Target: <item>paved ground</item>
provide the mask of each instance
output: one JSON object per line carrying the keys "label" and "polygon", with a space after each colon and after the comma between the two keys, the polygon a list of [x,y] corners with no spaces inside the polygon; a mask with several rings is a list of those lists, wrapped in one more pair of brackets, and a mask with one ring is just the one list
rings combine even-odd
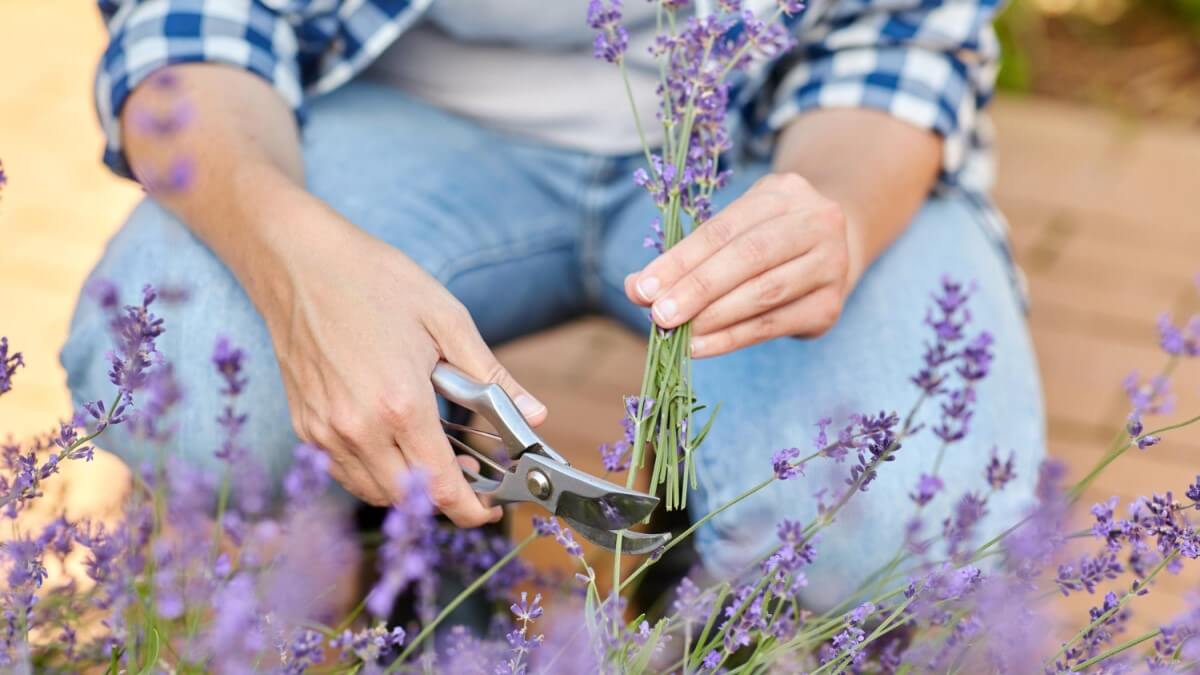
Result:
{"label": "paved ground", "polygon": [[[1133,368],[1152,373],[1164,363],[1155,346],[1154,319],[1163,310],[1179,314],[1200,307],[1192,280],[1200,268],[1200,228],[1194,224],[1196,177],[1200,170],[1200,135],[1193,130],[1115,118],[1101,112],[1037,100],[1000,99],[995,110],[1002,145],[998,199],[1012,220],[1016,254],[1028,274],[1034,301],[1031,323],[1043,370],[1053,452],[1080,474],[1102,451],[1125,410],[1119,382]],[[104,173],[97,160],[100,143],[88,100],[92,63],[101,43],[101,26],[88,10],[68,9],[66,0],[7,0],[0,12],[0,63],[7,64],[0,94],[0,155],[11,178],[0,205],[0,332],[25,354],[30,365],[19,374],[18,388],[0,402],[0,427],[19,438],[44,429],[68,407],[57,356],[79,283],[111,233],[139,197],[139,190]],[[501,356],[519,376],[552,402],[555,412],[547,433],[560,447],[593,448],[615,432],[622,394],[636,390],[641,364],[639,340],[599,321],[587,321],[507,347]],[[1176,435],[1162,446],[1123,458],[1097,483],[1094,497],[1115,494],[1127,498],[1158,489],[1180,492],[1199,470],[1200,431]],[[122,470],[116,461],[104,461],[68,475],[63,494],[73,510],[93,510],[116,496]],[[1165,619],[1181,607],[1183,592],[1195,588],[1195,577],[1168,580],[1146,603],[1144,622]],[[1200,374],[1185,365],[1178,375],[1180,412],[1197,410]]]}

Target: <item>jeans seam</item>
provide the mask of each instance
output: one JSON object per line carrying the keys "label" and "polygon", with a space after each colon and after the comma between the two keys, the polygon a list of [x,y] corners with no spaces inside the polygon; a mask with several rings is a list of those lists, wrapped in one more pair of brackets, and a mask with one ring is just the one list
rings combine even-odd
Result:
{"label": "jeans seam", "polygon": [[595,309],[601,307],[603,298],[603,283],[600,279],[605,215],[608,210],[608,196],[606,188],[610,174],[616,169],[616,159],[600,156],[591,156],[586,169],[586,183],[580,196],[583,225],[580,242],[580,262],[584,296],[587,306]]}

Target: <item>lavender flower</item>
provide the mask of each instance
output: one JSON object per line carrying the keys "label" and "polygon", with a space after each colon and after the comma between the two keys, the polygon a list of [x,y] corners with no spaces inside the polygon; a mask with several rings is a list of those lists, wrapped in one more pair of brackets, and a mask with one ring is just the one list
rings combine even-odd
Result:
{"label": "lavender flower", "polygon": [[1159,443],[1162,439],[1158,436],[1152,435],[1146,435],[1137,439],[1136,444],[1140,450],[1145,450]]}
{"label": "lavender flower", "polygon": [[390,509],[382,527],[385,540],[379,551],[379,580],[367,595],[366,605],[371,614],[377,617],[387,617],[391,611],[396,596],[413,582],[430,574],[436,564],[436,551],[433,544],[434,528],[434,509],[426,494],[424,476],[418,472],[412,472],[401,478],[402,501]]}
{"label": "lavender flower", "polygon": [[1165,313],[1159,316],[1157,323],[1160,346],[1168,355],[1194,357],[1200,354],[1200,316],[1193,316],[1182,328],[1174,325],[1169,314]]}
{"label": "lavender flower", "polygon": [[330,640],[329,645],[331,649],[340,650],[344,659],[354,658],[366,664],[373,664],[393,650],[403,645],[406,638],[406,633],[403,628],[397,627],[389,630],[382,622],[372,627],[355,632],[346,628],[341,635]]}
{"label": "lavender flower", "polygon": [[306,505],[311,503],[324,492],[330,481],[328,472],[330,463],[329,456],[317,447],[307,444],[298,444],[293,451],[293,462],[283,480],[284,492],[290,504],[297,505]]}
{"label": "lavender flower", "polygon": [[895,454],[901,447],[896,428],[899,424],[899,417],[894,413],[881,412],[876,416],[857,416],[857,439],[852,447],[858,447],[857,463],[851,466],[850,475],[845,482],[850,488],[865,492],[877,474],[877,467],[884,462],[894,461]]}
{"label": "lavender flower", "polygon": [[544,636],[540,634],[530,635],[530,624],[543,615],[543,609],[540,605],[542,595],[538,594],[529,602],[526,592],[522,592],[519,601],[512,604],[510,610],[520,625],[516,627],[506,635],[511,651],[510,658],[496,668],[496,675],[521,675],[527,671],[527,656],[543,642]]}
{"label": "lavender flower", "polygon": [[[12,386],[12,377],[18,368],[25,366],[21,352],[17,352],[10,355],[8,351],[8,341],[6,337],[0,337],[0,395],[4,394],[11,390]],[[3,177],[2,167],[0,169],[0,178]]]}
{"label": "lavender flower", "polygon": [[143,288],[142,302],[140,306],[128,305],[124,308],[124,313],[114,313],[110,322],[110,329],[116,342],[110,361],[109,379],[120,391],[128,396],[143,384],[148,369],[160,359],[154,341],[164,332],[163,321],[149,310],[157,296],[153,288],[148,285]]}
{"label": "lavender flower", "polygon": [[926,474],[922,473],[919,478],[916,489],[909,496],[918,506],[922,507],[930,502],[942,489],[944,485],[941,479],[934,475]]}
{"label": "lavender flower", "polygon": [[1143,383],[1137,371],[1133,371],[1124,380],[1122,384],[1130,400],[1132,408],[1131,419],[1138,418],[1146,415],[1169,414],[1174,408],[1175,397],[1169,390],[1169,379],[1161,375],[1155,376]]}
{"label": "lavender flower", "polygon": [[861,648],[866,636],[862,626],[866,619],[877,609],[872,602],[866,602],[848,613],[844,618],[844,629],[832,638],[832,645],[835,652],[822,659],[823,664],[842,655],[850,655],[850,662],[857,670],[862,664],[866,655]]}
{"label": "lavender flower", "polygon": [[321,633],[310,629],[297,629],[281,650],[283,671],[283,675],[301,675],[321,661],[323,656],[322,649],[325,640]]}
{"label": "lavender flower", "polygon": [[246,355],[242,349],[234,347],[228,337],[220,336],[216,341],[212,357],[212,361],[218,373],[224,381],[224,387],[220,393],[230,397],[236,397],[243,391],[247,383],[247,379],[242,376],[243,364]]}
{"label": "lavender flower", "polygon": [[952,558],[961,555],[963,547],[968,543],[974,532],[974,528],[987,512],[985,499],[973,493],[966,493],[956,502],[953,515],[943,521],[943,536],[947,544],[948,553]]}
{"label": "lavender flower", "polygon": [[628,46],[628,33],[620,23],[622,17],[620,0],[611,0],[610,4],[602,0],[590,0],[587,10],[587,23],[593,29],[599,31],[594,42],[594,57],[613,63],[620,63]]}
{"label": "lavender flower", "polygon": [[1008,483],[1015,479],[1016,475],[1014,469],[1015,453],[1010,452],[1007,460],[1001,462],[997,453],[997,448],[993,447],[990,460],[986,470],[986,478],[988,483],[994,491],[1002,490]]}
{"label": "lavender flower", "polygon": [[1068,596],[1072,591],[1085,590],[1089,593],[1094,593],[1097,585],[1103,581],[1117,579],[1123,568],[1117,560],[1116,553],[1110,550],[1106,550],[1095,556],[1083,555],[1078,562],[1078,573],[1073,565],[1066,563],[1059,566],[1055,582],[1064,596]]}
{"label": "lavender flower", "polygon": [[765,598],[762,592],[757,589],[755,584],[748,583],[738,587],[734,593],[731,602],[724,610],[725,619],[721,626],[725,651],[732,654],[741,648],[750,645],[754,633],[767,630],[769,623],[768,613],[764,605]]}
{"label": "lavender flower", "polygon": [[532,520],[535,532],[540,536],[552,536],[566,551],[572,557],[580,558],[583,554],[583,548],[575,541],[571,531],[563,527],[555,517],[545,518],[535,516]]}
{"label": "lavender flower", "polygon": [[772,458],[772,464],[774,473],[777,479],[782,480],[789,480],[798,476],[803,475],[803,463],[794,461],[799,457],[800,453],[799,449],[795,448],[785,448],[775,452]]}
{"label": "lavender flower", "polygon": [[711,594],[708,590],[702,591],[690,578],[685,576],[675,590],[675,598],[672,603],[672,612],[676,619],[688,624],[701,622],[707,617],[712,600]]}

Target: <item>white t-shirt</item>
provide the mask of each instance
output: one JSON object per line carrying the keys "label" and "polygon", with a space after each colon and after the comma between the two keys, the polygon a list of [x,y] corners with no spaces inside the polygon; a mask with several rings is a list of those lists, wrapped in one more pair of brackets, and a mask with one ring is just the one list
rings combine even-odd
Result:
{"label": "white t-shirt", "polygon": [[[421,23],[402,35],[367,72],[366,77],[395,86],[436,106],[501,131],[565,147],[601,154],[637,153],[641,146],[618,66],[593,58],[595,31],[586,24],[586,0],[435,0]],[[647,50],[654,38],[656,3],[631,0],[624,5],[624,25],[630,34],[626,62],[632,91],[648,142],[653,146],[661,144],[662,132],[656,117],[658,106],[658,69]]]}

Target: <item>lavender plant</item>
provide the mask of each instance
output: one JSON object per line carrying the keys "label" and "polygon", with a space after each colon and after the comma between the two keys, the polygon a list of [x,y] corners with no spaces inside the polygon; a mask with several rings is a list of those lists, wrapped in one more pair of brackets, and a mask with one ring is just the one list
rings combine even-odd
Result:
{"label": "lavender plant", "polygon": [[[730,76],[758,61],[774,58],[791,46],[791,37],[777,20],[784,12],[799,12],[798,3],[786,2],[766,21],[741,8],[740,0],[721,1],[721,13],[685,17],[688,3],[668,0],[657,3],[659,32],[650,52],[659,63],[660,104],[657,118],[662,126],[662,148],[650,148],[643,130],[626,71],[627,32],[621,25],[620,1],[591,0],[586,19],[595,31],[594,56],[619,66],[642,143],[648,167],[636,171],[632,179],[649,194],[660,211],[644,244],[661,252],[677,244],[692,229],[711,216],[711,195],[728,181],[730,171],[721,167],[721,157],[731,146],[726,121]],[[703,440],[713,417],[698,432],[692,422],[693,414],[703,409],[694,396],[691,383],[690,322],[671,330],[658,329],[651,321],[641,394],[633,403],[633,437],[629,448],[633,468],[641,469],[651,446],[656,457],[650,476],[651,491],[663,484],[666,509],[685,508],[688,491],[697,485],[692,453]]]}

